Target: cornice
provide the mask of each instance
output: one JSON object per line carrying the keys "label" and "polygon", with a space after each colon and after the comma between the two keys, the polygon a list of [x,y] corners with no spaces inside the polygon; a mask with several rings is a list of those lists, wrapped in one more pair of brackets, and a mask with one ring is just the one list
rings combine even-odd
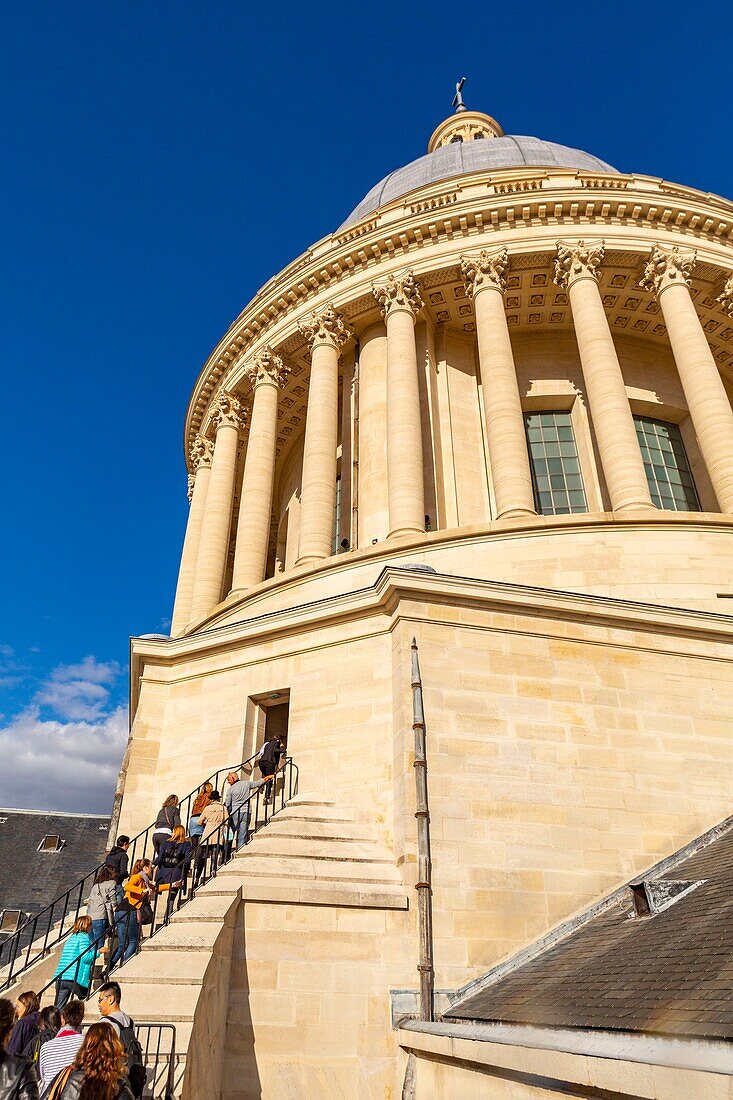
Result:
{"label": "cornice", "polygon": [[[526,232],[549,227],[556,238],[570,234],[581,236],[592,225],[594,234],[611,237],[614,226],[639,230],[641,253],[650,248],[650,232],[657,238],[670,234],[677,241],[696,241],[701,260],[719,265],[724,272],[733,268],[733,204],[723,198],[651,177],[591,174],[567,170],[529,169],[467,175],[423,188],[388,205],[356,225],[321,240],[267,282],[239,316],[206,361],[193,390],[186,417],[184,441],[186,453],[196,433],[201,430],[208,405],[233,367],[268,343],[278,350],[298,332],[296,322],[326,292],[338,310],[364,292],[378,265],[414,266],[416,275],[432,265],[421,253],[432,245],[456,245],[457,252],[486,242],[486,234],[503,233],[515,239],[517,248],[538,250],[540,242],[529,239]],[[365,275],[364,286],[354,276]]]}
{"label": "cornice", "polygon": [[[341,622],[379,614],[399,618],[398,607],[403,598],[430,604],[430,621],[440,618],[439,604],[469,603],[472,608],[507,615],[513,622],[518,615],[539,621],[538,632],[543,633],[542,621],[559,621],[577,626],[577,640],[590,641],[588,630],[595,627],[606,630],[663,635],[705,645],[725,645],[726,652],[715,650],[712,656],[725,659],[733,657],[733,624],[733,615],[653,604],[617,598],[436,573],[388,563],[372,585],[230,622],[175,639],[131,638],[131,684],[138,685],[147,661],[172,668],[176,662],[203,658],[223,649],[250,644],[284,635],[298,636]],[[630,641],[618,635],[606,640],[606,644],[628,647]],[[562,638],[572,641],[573,629],[565,629]],[[412,611],[410,619],[420,619],[420,613]]]}

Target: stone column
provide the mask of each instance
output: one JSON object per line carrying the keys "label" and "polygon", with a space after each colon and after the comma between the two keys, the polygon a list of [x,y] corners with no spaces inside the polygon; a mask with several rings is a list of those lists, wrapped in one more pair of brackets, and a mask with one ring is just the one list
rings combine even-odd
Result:
{"label": "stone column", "polygon": [[373,284],[373,295],[382,306],[387,328],[387,473],[390,538],[425,532],[424,479],[419,385],[415,333],[415,319],[423,304],[419,287],[410,271],[396,277],[391,274],[383,284]]}
{"label": "stone column", "polygon": [[245,460],[237,530],[232,587],[234,591],[243,590],[264,580],[270,529],[276,446],[278,397],[279,391],[289,372],[280,358],[269,348],[265,348],[253,361],[245,366],[244,374],[251,382],[254,392],[247,451]]}
{"label": "stone column", "polygon": [[[733,411],[689,291],[689,280],[696,257],[695,251],[655,245],[641,285],[655,293],[660,305],[691,419],[708,472],[722,512],[733,513]],[[733,304],[733,284],[728,301]],[[726,291],[720,298],[726,304]]]}
{"label": "stone column", "polygon": [[301,487],[299,548],[297,565],[318,561],[331,555],[336,492],[338,425],[338,362],[340,349],[352,333],[329,304],[321,312],[313,311],[309,319],[299,323],[300,330],[311,345],[311,371],[306,420]]}
{"label": "stone column", "polygon": [[211,441],[201,435],[197,435],[190,449],[190,459],[192,472],[189,476],[189,493],[190,509],[183,546],[171,626],[171,636],[176,637],[184,632],[190,619],[197,559],[203,522],[213,451]]}
{"label": "stone column", "polygon": [[558,242],[555,266],[555,283],[567,289],[574,323],[591,417],[613,510],[621,511],[653,508],[635,427],[620,366],[598,287],[599,272],[604,253],[604,241]]}
{"label": "stone column", "polygon": [[190,620],[193,624],[204,618],[220,602],[228,552],[234,491],[238,437],[244,422],[242,410],[238,398],[227,392],[220,394],[212,411],[212,421],[216,426],[216,434],[197,561]]}
{"label": "stone column", "polygon": [[476,256],[462,256],[461,265],[467,292],[474,300],[479,357],[484,400],[487,442],[498,519],[536,514],[522,408],[503,298],[505,287],[504,275],[508,262],[507,249],[494,252],[483,250]]}

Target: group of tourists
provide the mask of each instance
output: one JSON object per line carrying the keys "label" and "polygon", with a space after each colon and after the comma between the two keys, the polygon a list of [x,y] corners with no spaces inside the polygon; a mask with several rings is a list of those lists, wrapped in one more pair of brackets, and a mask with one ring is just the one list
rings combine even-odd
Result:
{"label": "group of tourists", "polygon": [[90,994],[95,966],[101,957],[103,978],[113,967],[136,954],[144,927],[156,921],[156,897],[167,894],[165,920],[170,916],[179,895],[187,890],[190,876],[195,889],[206,876],[207,865],[244,846],[250,838],[252,795],[263,786],[266,804],[273,801],[275,776],[285,759],[279,738],[268,739],[256,760],[262,778],[253,780],[251,766],[227,775],[224,799],[209,781],[198,790],[186,828],[182,823],[178,796],[167,796],[154,823],[152,836],[153,858],[140,858],[129,868],[130,837],[120,834],[99,870],[87,899],[86,914],[77,918],[63,944],[54,976],[56,983],[55,1005],[42,1008],[36,992],[22,992],[14,1005],[7,999],[0,999],[0,1100],[134,1100],[142,1095],[146,1074],[133,1020],[120,1009],[121,991],[116,981],[105,981],[97,991],[101,1023],[93,1024],[82,1034],[86,998]]}
{"label": "group of tourists", "polygon": [[146,1078],[142,1049],[136,1036],[134,1022],[121,1008],[121,991],[117,982],[107,982],[98,989],[98,1004],[101,1020],[82,1032],[86,1004],[78,998],[68,999],[60,1011],[53,1005],[40,1010],[38,995],[32,991],[21,994],[15,1004],[0,997],[0,1100],[138,1100],[143,1094]]}

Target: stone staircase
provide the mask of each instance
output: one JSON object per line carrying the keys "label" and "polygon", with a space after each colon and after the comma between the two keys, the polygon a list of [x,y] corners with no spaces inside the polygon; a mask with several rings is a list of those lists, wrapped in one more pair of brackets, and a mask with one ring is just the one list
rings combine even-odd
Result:
{"label": "stone staircase", "polygon": [[[275,913],[278,926],[302,924],[302,951],[308,955],[308,919],[293,917],[294,907],[343,910],[407,910],[408,903],[395,862],[377,841],[372,831],[330,801],[298,795],[229,863],[152,938],[144,943],[142,951],[114,974],[123,989],[122,1006],[134,1019],[176,1025],[176,1095],[191,1100],[218,1100],[219,1096],[244,1095],[222,1081],[230,1003],[230,980],[239,953],[241,966],[251,971],[247,985],[251,1004],[257,1001],[252,975],[261,964],[248,960],[247,927],[258,927],[257,912]],[[277,933],[272,934],[272,957],[277,958]],[[277,994],[288,992],[281,981],[277,981]],[[302,987],[292,989],[292,998],[302,995]],[[250,1027],[255,1027],[256,1010],[252,1008]]]}

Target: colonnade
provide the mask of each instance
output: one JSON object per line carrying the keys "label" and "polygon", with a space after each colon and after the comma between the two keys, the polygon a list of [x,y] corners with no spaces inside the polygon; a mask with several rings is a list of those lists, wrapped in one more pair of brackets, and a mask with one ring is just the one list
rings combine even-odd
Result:
{"label": "colonnade", "polygon": [[[249,422],[249,439],[243,472],[231,591],[240,592],[264,579],[271,518],[279,391],[289,371],[272,348],[266,348],[244,368],[253,390],[250,414],[235,395],[221,391],[211,412],[214,440],[198,435],[191,449],[191,508],[183,549],[172,627],[174,637],[208,615],[222,598],[234,498],[238,441]],[[567,290],[591,418],[613,511],[643,511],[653,508],[630,405],[598,285],[605,245],[602,241],[558,241],[554,282]],[[535,508],[521,401],[504,303],[508,250],[483,250],[460,259],[467,292],[473,298],[487,435],[497,519],[534,515]],[[721,511],[733,513],[733,412],[690,294],[689,282],[695,259],[694,251],[654,246],[642,283],[658,298],[689,412]],[[411,270],[373,283],[373,295],[381,306],[387,330],[387,408],[386,425],[389,538],[424,532],[424,484],[418,363],[414,327],[423,304],[420,288]],[[310,347],[311,367],[301,481],[299,545],[295,564],[312,564],[331,555],[337,467],[339,354],[353,333],[331,304],[298,323]],[[733,276],[720,300],[733,312]]]}

